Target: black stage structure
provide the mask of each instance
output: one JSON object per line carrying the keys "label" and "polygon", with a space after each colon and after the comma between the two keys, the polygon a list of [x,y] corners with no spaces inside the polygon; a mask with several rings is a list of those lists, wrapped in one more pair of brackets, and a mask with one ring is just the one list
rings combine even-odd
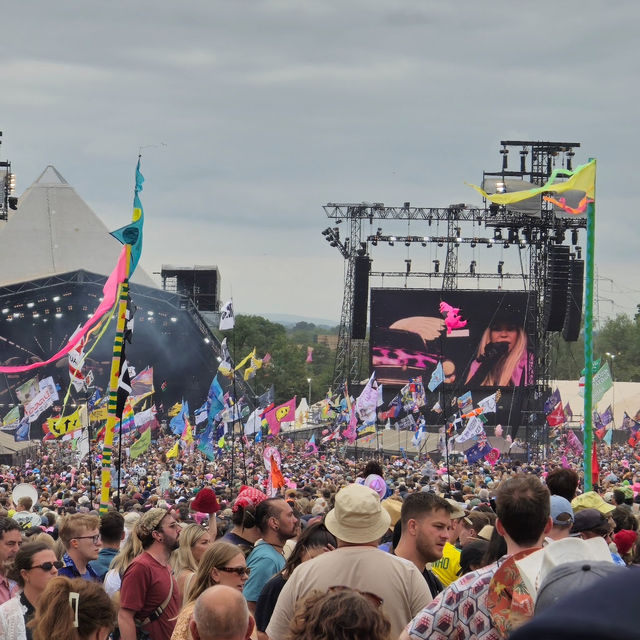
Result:
{"label": "black stage structure", "polygon": [[[344,293],[333,379],[334,389],[348,382],[351,388],[369,376],[371,369],[371,346],[367,338],[367,317],[371,279],[379,278],[384,288],[390,280],[405,288],[426,287],[446,293],[468,289],[494,291],[511,290],[526,292],[533,303],[527,306],[525,324],[535,360],[534,377],[518,395],[518,416],[511,415],[510,427],[515,438],[520,425],[526,426],[526,440],[536,449],[546,437],[546,424],[543,404],[549,393],[551,348],[554,333],[560,332],[566,341],[578,340],[582,309],[584,265],[579,244],[579,231],[586,228],[586,215],[569,215],[539,196],[515,205],[501,206],[486,202],[480,207],[456,203],[447,207],[416,207],[407,202],[400,206],[386,206],[382,203],[328,203],[323,210],[334,225],[321,231],[331,246],[337,248],[344,260]],[[556,168],[573,169],[574,155],[580,143],[506,140],[500,142],[501,169],[483,172],[482,186],[487,193],[517,191],[543,185]],[[394,247],[405,252],[404,268],[376,270],[377,254],[381,247]],[[510,248],[515,253],[514,266],[507,259],[499,260],[495,271],[483,268],[483,263]],[[464,391],[460,382],[444,385],[444,394],[453,397]],[[415,267],[436,249],[442,252],[423,270]],[[568,203],[584,194],[566,192]],[[431,415],[434,424],[442,424],[443,417]]]}
{"label": "black stage structure", "polygon": [[[192,410],[203,404],[220,360],[220,343],[190,297],[130,282],[130,298],[135,306],[134,329],[131,344],[126,344],[126,359],[139,373],[147,366],[153,366],[155,394],[153,399],[158,409],[159,423],[174,403],[187,399]],[[17,365],[46,360],[66,343],[78,325],[83,324],[99,304],[106,276],[82,270],[0,287],[0,361],[4,365]],[[63,391],[69,386],[68,361],[66,356],[56,363],[25,373],[0,375],[0,414],[4,415],[19,402],[15,395],[15,387],[36,374],[40,379],[52,375]],[[108,385],[115,330],[115,317],[97,346],[87,357],[84,372],[92,370],[95,386],[105,392]],[[240,375],[236,380],[236,391],[252,406],[254,397],[253,391]],[[31,439],[38,439],[42,436],[40,424],[52,413],[50,409],[31,425]],[[86,401],[86,393],[77,394],[72,389],[71,404]],[[223,386],[229,383],[222,379]]]}

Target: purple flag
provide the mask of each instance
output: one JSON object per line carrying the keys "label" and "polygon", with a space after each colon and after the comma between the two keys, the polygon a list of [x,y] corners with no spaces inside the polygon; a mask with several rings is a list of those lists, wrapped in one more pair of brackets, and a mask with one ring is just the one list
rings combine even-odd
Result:
{"label": "purple flag", "polygon": [[606,426],[614,421],[611,404],[609,405],[603,413],[599,415],[602,426]]}
{"label": "purple flag", "polygon": [[561,402],[561,398],[560,393],[558,388],[556,388],[549,398],[545,402],[544,407],[544,411],[547,415],[551,413],[557,405],[557,404]]}

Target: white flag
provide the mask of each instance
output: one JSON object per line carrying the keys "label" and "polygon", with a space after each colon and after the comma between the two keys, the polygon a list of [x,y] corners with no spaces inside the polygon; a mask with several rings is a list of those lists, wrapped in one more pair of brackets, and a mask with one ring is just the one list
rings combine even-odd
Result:
{"label": "white flag", "polygon": [[463,432],[455,438],[455,442],[461,443],[466,441],[481,434],[485,433],[484,428],[484,423],[477,416],[473,416],[468,422]]}
{"label": "white flag", "polygon": [[244,426],[244,433],[247,435],[251,435],[257,432],[261,429],[260,409],[255,409],[248,418]]}
{"label": "white flag", "polygon": [[81,434],[78,440],[78,460],[81,461],[89,454],[89,440],[88,429],[83,429]]}
{"label": "white flag", "polygon": [[219,330],[228,330],[234,328],[234,318],[233,303],[230,299],[224,306],[221,311],[219,327]]}

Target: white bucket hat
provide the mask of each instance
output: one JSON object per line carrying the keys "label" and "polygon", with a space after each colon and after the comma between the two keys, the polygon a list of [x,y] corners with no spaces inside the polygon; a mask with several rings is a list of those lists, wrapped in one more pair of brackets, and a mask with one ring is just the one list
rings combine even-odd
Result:
{"label": "white bucket hat", "polygon": [[335,498],[335,506],[327,515],[325,519],[325,525],[329,531],[339,539],[345,542],[358,544],[376,541],[382,537],[389,528],[391,519],[389,513],[381,507],[379,496],[375,491],[363,485],[357,484],[350,484],[339,491]]}

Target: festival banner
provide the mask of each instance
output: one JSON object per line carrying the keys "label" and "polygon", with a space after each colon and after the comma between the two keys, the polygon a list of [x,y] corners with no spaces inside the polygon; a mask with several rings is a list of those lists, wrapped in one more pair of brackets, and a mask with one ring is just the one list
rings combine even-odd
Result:
{"label": "festival banner", "polygon": [[48,385],[45,388],[38,392],[36,396],[31,399],[28,403],[24,405],[25,415],[28,418],[29,422],[33,422],[46,410],[52,406],[58,395],[55,389]]}
{"label": "festival banner", "polygon": [[153,367],[147,367],[131,380],[131,397],[132,405],[134,406],[143,399],[154,393],[153,376]]}
{"label": "festival banner", "polygon": [[15,405],[4,417],[2,420],[2,424],[6,426],[11,425],[20,421],[20,405]]}
{"label": "festival banner", "polygon": [[235,319],[232,300],[229,300],[223,307],[221,311],[219,326],[219,331],[229,330],[234,328]]}
{"label": "festival banner", "polygon": [[282,422],[291,422],[295,421],[296,398],[295,396],[290,400],[274,408],[265,414],[264,417],[269,427],[271,434],[275,436],[279,434]]}
{"label": "festival banner", "polygon": [[484,426],[483,422],[477,417],[473,416],[468,422],[463,432],[456,437],[455,440],[456,442],[461,443],[465,442],[480,435],[485,433]]}
{"label": "festival banner", "polygon": [[48,430],[56,439],[74,431],[79,430],[86,426],[87,421],[86,410],[86,406],[82,405],[76,411],[69,415],[58,418],[49,418],[47,421]]}
{"label": "festival banner", "polygon": [[546,418],[548,425],[552,427],[556,427],[565,424],[566,418],[564,414],[563,407],[560,401],[557,406]]}
{"label": "festival banner", "polygon": [[40,391],[37,375],[22,384],[15,389],[15,393],[20,403],[24,405],[30,402]]}
{"label": "festival banner", "polygon": [[102,421],[107,419],[108,415],[108,409],[106,405],[97,408],[93,410],[90,414],[90,422],[97,422]]}
{"label": "festival banner", "polygon": [[482,408],[485,413],[495,413],[497,408],[497,401],[500,397],[500,393],[499,391],[478,401],[478,406]]}
{"label": "festival banner", "polygon": [[135,426],[140,432],[148,428],[155,429],[157,428],[156,411],[155,405],[152,405],[149,409],[135,414],[134,419]]}
{"label": "festival banner", "polygon": [[130,457],[134,459],[145,453],[150,446],[151,442],[151,429],[146,429],[142,434],[140,438],[133,443],[130,448]]}
{"label": "festival banner", "polygon": [[[70,381],[76,392],[82,392],[85,388],[85,378],[81,368],[84,366],[84,351],[87,341],[87,336],[83,336],[76,346],[73,347],[69,352],[67,356],[68,360],[68,366]],[[79,325],[73,335],[82,329],[81,325]]]}

